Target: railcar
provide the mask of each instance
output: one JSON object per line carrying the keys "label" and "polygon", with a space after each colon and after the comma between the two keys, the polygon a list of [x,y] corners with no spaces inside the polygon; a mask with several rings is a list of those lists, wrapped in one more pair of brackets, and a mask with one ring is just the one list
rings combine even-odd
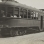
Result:
{"label": "railcar", "polygon": [[35,8],[30,7],[23,4],[17,3],[19,2],[11,1],[2,1],[4,2],[0,2],[0,29],[1,35],[4,35],[2,36],[7,35],[13,36],[17,35],[21,35],[26,34],[29,30],[33,29],[37,30],[42,31],[44,30],[44,20],[43,22],[44,16],[44,12],[41,11]]}

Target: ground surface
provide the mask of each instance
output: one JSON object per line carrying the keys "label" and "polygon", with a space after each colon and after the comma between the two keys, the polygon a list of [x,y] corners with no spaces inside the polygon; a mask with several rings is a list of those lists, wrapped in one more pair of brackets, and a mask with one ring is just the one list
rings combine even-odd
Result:
{"label": "ground surface", "polygon": [[41,32],[37,33],[29,34],[21,36],[9,37],[0,37],[0,44],[44,44],[44,32]]}

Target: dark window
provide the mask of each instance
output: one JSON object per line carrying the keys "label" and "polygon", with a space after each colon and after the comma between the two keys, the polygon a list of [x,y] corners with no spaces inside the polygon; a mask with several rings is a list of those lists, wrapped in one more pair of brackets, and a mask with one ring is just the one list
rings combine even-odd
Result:
{"label": "dark window", "polygon": [[14,9],[14,17],[19,17],[19,9],[20,8],[16,7]]}
{"label": "dark window", "polygon": [[8,7],[7,10],[7,17],[13,17],[13,7]]}
{"label": "dark window", "polygon": [[23,13],[23,8],[20,9],[20,15],[22,19],[24,14]]}
{"label": "dark window", "polygon": [[36,19],[38,19],[38,12],[36,12]]}
{"label": "dark window", "polygon": [[1,7],[0,9],[1,15],[0,13],[0,17],[6,17],[6,11],[5,7]]}
{"label": "dark window", "polygon": [[28,10],[28,18],[31,18],[31,12],[32,11]]}
{"label": "dark window", "polygon": [[22,8],[21,7],[20,12],[21,18],[27,18],[27,10]]}

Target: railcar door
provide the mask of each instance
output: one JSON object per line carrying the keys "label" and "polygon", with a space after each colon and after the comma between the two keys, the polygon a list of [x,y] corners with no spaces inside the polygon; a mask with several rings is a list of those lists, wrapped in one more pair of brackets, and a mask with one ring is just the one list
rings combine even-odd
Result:
{"label": "railcar door", "polygon": [[43,31],[43,16],[41,16],[40,27],[40,31]]}

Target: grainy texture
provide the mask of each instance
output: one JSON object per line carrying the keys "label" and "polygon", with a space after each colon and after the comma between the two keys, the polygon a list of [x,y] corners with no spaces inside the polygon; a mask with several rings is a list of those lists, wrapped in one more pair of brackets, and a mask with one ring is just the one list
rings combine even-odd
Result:
{"label": "grainy texture", "polygon": [[31,34],[20,36],[10,37],[0,38],[0,44],[44,44],[44,32],[42,32],[38,33]]}

